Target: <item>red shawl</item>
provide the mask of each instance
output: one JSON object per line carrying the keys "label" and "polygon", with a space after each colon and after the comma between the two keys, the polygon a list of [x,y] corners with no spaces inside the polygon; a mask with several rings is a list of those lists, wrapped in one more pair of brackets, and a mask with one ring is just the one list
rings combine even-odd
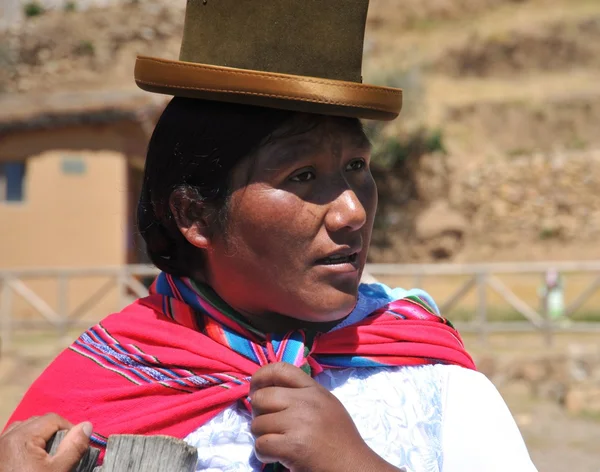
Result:
{"label": "red shawl", "polygon": [[214,315],[203,313],[185,303],[175,284],[186,284],[185,280],[174,280],[166,276],[173,291],[167,295],[155,293],[108,317],[86,332],[57,358],[33,384],[7,424],[50,412],[58,413],[74,423],[88,420],[93,423],[95,432],[92,438],[96,445],[103,447],[108,436],[114,434],[161,434],[184,438],[228,407],[247,396],[250,377],[265,363],[281,361],[309,364],[314,375],[326,368],[342,368],[346,366],[395,366],[440,363],[453,364],[474,370],[473,361],[464,348],[458,333],[443,318],[433,317],[419,304],[405,299],[396,301],[369,316],[359,323],[317,336],[310,349],[305,349],[298,362],[291,361],[285,346],[295,343],[303,347],[303,340],[290,335],[278,340],[268,337],[247,340],[259,357],[259,362],[233,350],[223,335],[224,327]]}

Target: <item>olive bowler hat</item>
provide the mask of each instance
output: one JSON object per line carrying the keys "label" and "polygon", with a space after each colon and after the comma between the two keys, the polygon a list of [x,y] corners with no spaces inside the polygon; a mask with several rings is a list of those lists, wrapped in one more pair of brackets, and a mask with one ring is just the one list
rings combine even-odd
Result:
{"label": "olive bowler hat", "polygon": [[147,91],[194,98],[237,103],[323,114],[382,120],[391,120],[398,116],[402,105],[402,90],[363,84],[361,75],[364,37],[369,0],[188,0],[187,4],[183,39],[179,61],[139,56],[135,68],[135,79],[138,86]]}

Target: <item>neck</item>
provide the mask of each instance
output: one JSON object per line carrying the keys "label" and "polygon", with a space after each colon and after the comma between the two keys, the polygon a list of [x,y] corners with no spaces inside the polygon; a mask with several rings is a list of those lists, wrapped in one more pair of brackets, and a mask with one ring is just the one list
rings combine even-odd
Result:
{"label": "neck", "polygon": [[[264,335],[271,334],[278,334],[282,335],[292,331],[303,330],[308,334],[326,333],[342,322],[349,316],[349,313],[336,320],[325,322],[313,322],[296,318],[292,316],[287,316],[271,311],[260,311],[256,309],[248,310],[227,302],[208,284],[197,279],[185,279],[190,283],[193,290],[215,308],[235,320],[253,330]],[[192,300],[187,302],[193,304]]]}
{"label": "neck", "polygon": [[328,332],[347,318],[347,316],[338,320],[327,322],[312,322],[282,315],[275,313],[266,313],[258,315],[233,307],[248,323],[261,332],[267,334],[284,334],[291,331],[304,330],[309,333],[321,333]]}

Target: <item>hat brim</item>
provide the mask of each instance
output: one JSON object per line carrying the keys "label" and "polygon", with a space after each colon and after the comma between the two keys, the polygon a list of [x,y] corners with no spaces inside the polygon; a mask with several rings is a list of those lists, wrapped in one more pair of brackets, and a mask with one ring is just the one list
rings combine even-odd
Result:
{"label": "hat brim", "polygon": [[236,103],[329,115],[388,121],[396,118],[402,107],[402,90],[351,82],[249,70],[138,56],[135,67],[135,79],[138,86],[145,91],[178,96]]}

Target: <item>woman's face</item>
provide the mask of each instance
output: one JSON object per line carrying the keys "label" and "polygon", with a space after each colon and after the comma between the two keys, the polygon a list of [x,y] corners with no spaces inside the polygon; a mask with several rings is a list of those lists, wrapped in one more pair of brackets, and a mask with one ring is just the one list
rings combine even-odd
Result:
{"label": "woman's face", "polygon": [[305,326],[334,324],[348,315],[355,305],[359,283],[367,255],[377,203],[376,186],[369,169],[370,145],[355,121],[352,126],[348,120],[328,118],[308,132],[274,139],[259,150],[255,159],[246,159],[234,169],[232,177],[233,190],[229,205],[226,232],[212,237],[206,256],[210,285],[225,301],[252,320],[257,327],[272,331]]}

